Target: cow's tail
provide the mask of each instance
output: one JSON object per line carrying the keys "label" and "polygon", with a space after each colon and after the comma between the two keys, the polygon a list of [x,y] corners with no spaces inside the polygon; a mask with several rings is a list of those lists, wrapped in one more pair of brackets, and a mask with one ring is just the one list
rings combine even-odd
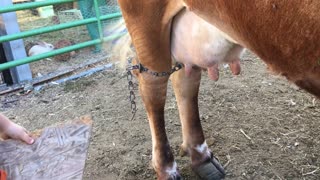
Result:
{"label": "cow's tail", "polygon": [[132,58],[135,57],[135,51],[133,50],[131,37],[130,36],[126,28],[125,23],[123,18],[121,18],[115,22],[107,26],[106,27],[105,31],[108,35],[123,34],[120,38],[110,43],[107,43],[108,49],[111,49],[111,53],[115,57],[111,59],[119,60],[120,62],[119,64],[121,68],[125,68],[127,63],[127,60]]}

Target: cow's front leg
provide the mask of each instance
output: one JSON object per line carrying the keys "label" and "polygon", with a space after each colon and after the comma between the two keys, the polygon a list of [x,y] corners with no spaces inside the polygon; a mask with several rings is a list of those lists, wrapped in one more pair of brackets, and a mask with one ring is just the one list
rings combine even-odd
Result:
{"label": "cow's front leg", "polygon": [[190,156],[191,157],[192,165],[193,170],[203,179],[221,179],[224,177],[225,173],[222,166],[219,163],[213,156],[205,141],[203,132],[199,116],[198,101],[198,95],[201,77],[201,69],[193,67],[186,66],[186,68],[193,68],[191,69],[178,71],[172,75],[172,81],[177,101],[182,127],[183,143],[181,147],[181,152]]}
{"label": "cow's front leg", "polygon": [[140,92],[147,112],[152,138],[152,163],[155,170],[157,174],[158,180],[166,180],[168,179],[173,180],[180,179],[180,176],[178,172],[176,163],[173,156],[167,137],[165,128],[164,113],[164,109],[166,96],[168,77],[157,77],[146,73],[141,73],[143,74],[139,74],[139,82]]}

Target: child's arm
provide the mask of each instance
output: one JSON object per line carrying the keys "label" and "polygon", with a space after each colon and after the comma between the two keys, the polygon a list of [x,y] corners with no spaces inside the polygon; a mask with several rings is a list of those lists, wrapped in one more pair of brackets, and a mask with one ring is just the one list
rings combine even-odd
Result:
{"label": "child's arm", "polygon": [[11,121],[5,116],[0,113],[0,138],[7,139],[9,138],[16,139],[23,141],[28,144],[32,144],[34,141],[34,139],[30,136],[28,134],[26,130],[22,127],[16,124]]}

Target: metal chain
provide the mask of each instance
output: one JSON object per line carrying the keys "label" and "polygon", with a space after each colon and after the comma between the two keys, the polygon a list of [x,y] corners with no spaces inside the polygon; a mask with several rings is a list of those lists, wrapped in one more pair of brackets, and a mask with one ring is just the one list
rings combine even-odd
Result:
{"label": "metal chain", "polygon": [[141,64],[140,63],[136,65],[134,65],[132,66],[127,68],[127,71],[135,70],[139,70],[140,74],[142,72],[146,72],[154,76],[159,77],[169,76],[176,71],[180,70],[183,66],[184,65],[180,63],[176,63],[174,67],[170,70],[172,71],[166,72],[156,72],[152,71],[145,67]]}
{"label": "metal chain", "polygon": [[[170,72],[157,72],[151,71],[147,68],[143,66],[143,65],[139,63],[139,64],[131,66],[130,66],[126,69],[127,71],[128,88],[129,92],[129,97],[131,108],[132,116],[131,120],[133,120],[137,111],[137,108],[135,100],[136,98],[134,91],[135,89],[134,90],[133,76],[131,72],[133,70],[139,70],[140,74],[142,72],[146,72],[154,76],[159,77],[169,76],[176,71],[180,70],[183,66],[184,65],[180,63],[176,63],[174,67],[172,68]],[[129,65],[131,65],[131,60],[132,59],[128,60]]]}
{"label": "metal chain", "polygon": [[127,78],[128,82],[129,98],[131,106],[132,117],[131,120],[133,120],[135,116],[137,109],[137,107],[135,101],[135,97],[136,99],[134,92],[134,84],[132,80],[133,80],[133,76],[130,70],[127,70]]}

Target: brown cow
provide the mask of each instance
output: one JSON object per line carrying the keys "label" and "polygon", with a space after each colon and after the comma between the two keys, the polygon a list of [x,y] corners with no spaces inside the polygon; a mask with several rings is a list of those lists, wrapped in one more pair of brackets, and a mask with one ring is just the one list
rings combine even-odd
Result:
{"label": "brown cow", "polygon": [[[172,20],[185,7],[217,27],[233,39],[257,54],[275,72],[282,75],[304,89],[320,98],[320,0],[284,0],[280,1],[270,0],[163,0],[118,0],[128,29],[137,53],[138,62],[153,72],[169,72],[171,68],[170,40]],[[221,179],[224,175],[223,169],[212,156],[206,145],[199,118],[197,98],[198,94],[198,84],[193,82],[199,81],[198,76],[185,76],[180,72],[174,74],[173,80],[179,108],[183,131],[183,143],[182,147],[191,157],[193,169],[204,179]],[[153,152],[153,165],[159,179],[181,179],[169,145],[165,130],[164,111],[168,76],[157,77],[149,73],[141,73],[138,75],[140,92],[147,112],[152,136]]]}

